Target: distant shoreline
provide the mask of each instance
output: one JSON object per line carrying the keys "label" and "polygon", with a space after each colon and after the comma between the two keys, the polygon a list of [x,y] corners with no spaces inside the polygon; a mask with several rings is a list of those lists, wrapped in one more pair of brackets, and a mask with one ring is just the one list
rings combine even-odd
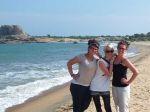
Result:
{"label": "distant shoreline", "polygon": [[25,32],[23,30],[19,25],[1,25],[0,28],[0,44],[7,44],[12,43],[10,44],[21,43],[40,43],[57,42],[73,42],[75,43],[80,42],[84,41],[82,42],[88,41],[88,40],[93,38],[97,40],[110,41],[118,41],[124,39],[122,40],[132,41],[130,42],[137,41],[150,41],[150,32],[143,34],[145,33],[138,34],[138,33],[131,35],[89,35],[67,36],[55,36],[48,34],[44,36],[32,36]]}
{"label": "distant shoreline", "polygon": [[9,44],[24,43],[43,43],[58,42],[70,42],[75,43],[82,42],[86,42],[90,39],[95,39],[99,41],[115,41],[126,40],[132,42],[137,41],[135,42],[142,41],[150,41],[146,38],[147,39],[135,39],[122,37],[108,36],[109,37],[105,36],[72,36],[68,37],[54,36],[49,37],[47,36],[31,36],[23,34],[19,35],[12,35],[0,36],[0,44]]}
{"label": "distant shoreline", "polygon": [[[33,38],[19,39],[9,40],[11,39],[6,39],[0,40],[0,44],[9,44],[24,43],[43,43],[58,42],[70,42],[75,43],[82,42],[86,42],[90,39],[82,39],[68,38],[51,38],[46,37],[42,38]],[[96,38],[94,38],[98,40],[100,39]]]}

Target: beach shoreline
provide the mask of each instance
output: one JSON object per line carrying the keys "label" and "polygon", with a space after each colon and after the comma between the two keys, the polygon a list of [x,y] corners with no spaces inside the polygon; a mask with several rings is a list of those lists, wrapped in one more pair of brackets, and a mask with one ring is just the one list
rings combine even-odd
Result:
{"label": "beach shoreline", "polygon": [[[69,112],[73,111],[71,109],[71,97],[69,89],[69,86],[70,82],[69,82],[62,85],[49,90],[43,92],[39,95],[29,99],[23,103],[21,104],[10,107],[7,110],[6,108],[6,112]],[[133,42],[132,45],[137,48],[140,52],[139,55],[135,56],[136,57],[131,58],[132,62],[134,62],[136,67],[141,68],[140,66],[144,63],[145,63],[145,59],[149,59],[150,55],[149,56],[150,50],[150,42]],[[133,111],[130,112],[138,112],[137,110],[140,108],[136,108],[136,105],[138,105],[138,101],[137,103],[133,100],[137,100],[132,98],[135,98],[132,96],[136,96],[136,94],[138,98],[139,97],[137,93],[135,93],[137,87],[136,86],[139,82],[137,81],[141,79],[139,78],[137,79],[136,79],[135,83],[132,84],[134,85],[131,85],[134,91],[135,92],[131,92],[131,106],[134,106],[134,108],[129,109]],[[88,108],[86,112],[96,111],[93,103],[92,101],[91,104],[89,108]],[[145,72],[149,72],[146,70],[144,71],[140,69],[140,73]],[[113,101],[110,102],[112,102],[113,111],[114,110],[114,106]],[[149,111],[145,109],[144,111],[139,111],[142,112],[147,112]],[[147,91],[149,91],[148,94],[150,91],[149,87]],[[140,107],[143,106],[143,104],[141,104]],[[145,106],[142,108],[146,108]],[[149,62],[148,64],[150,65]],[[138,87],[140,88],[139,85]],[[110,99],[112,100],[112,98]],[[142,103],[141,101],[140,103]]]}
{"label": "beach shoreline", "polygon": [[[56,86],[47,90],[43,91],[38,95],[30,98],[28,99],[24,102],[20,104],[15,105],[11,107],[7,108],[5,112],[18,112],[16,111],[21,112],[25,111],[28,112],[33,112],[32,107],[32,105],[30,108],[30,105],[35,104],[35,112],[39,112],[42,112],[43,110],[43,109],[47,109],[47,112],[51,112],[55,111],[62,103],[67,101],[70,100],[71,97],[68,90],[70,83],[71,82],[67,82],[61,85]],[[42,109],[39,109],[38,108],[38,106],[39,106],[44,103],[40,103],[39,101],[42,101],[47,102],[48,106],[48,109],[45,104]],[[21,108],[26,108],[25,110],[21,111],[23,109]],[[66,92],[67,90],[68,91],[67,93],[69,94],[66,94]],[[47,98],[49,98],[48,101],[47,100]],[[37,110],[38,109],[39,110],[37,111]]]}

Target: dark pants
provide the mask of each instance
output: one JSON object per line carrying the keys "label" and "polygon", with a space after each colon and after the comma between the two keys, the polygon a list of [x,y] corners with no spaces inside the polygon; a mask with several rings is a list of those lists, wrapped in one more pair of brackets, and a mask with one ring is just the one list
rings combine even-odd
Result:
{"label": "dark pants", "polygon": [[100,99],[100,95],[102,98],[104,103],[104,107],[106,111],[107,112],[112,112],[110,104],[110,93],[105,94],[104,92],[104,94],[100,94],[92,95],[94,102],[97,112],[102,112]]}
{"label": "dark pants", "polygon": [[85,111],[88,107],[91,101],[91,97],[89,87],[76,84],[71,83],[70,87],[70,91],[72,96],[73,106],[73,112],[84,112],[84,109]]}

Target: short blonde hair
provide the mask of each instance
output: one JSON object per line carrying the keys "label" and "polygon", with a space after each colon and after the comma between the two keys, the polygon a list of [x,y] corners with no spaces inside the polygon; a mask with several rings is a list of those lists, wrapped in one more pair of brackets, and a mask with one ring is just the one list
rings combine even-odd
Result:
{"label": "short blonde hair", "polygon": [[109,43],[104,46],[104,50],[105,52],[107,48],[108,48],[114,51],[114,49],[113,45],[112,45]]}

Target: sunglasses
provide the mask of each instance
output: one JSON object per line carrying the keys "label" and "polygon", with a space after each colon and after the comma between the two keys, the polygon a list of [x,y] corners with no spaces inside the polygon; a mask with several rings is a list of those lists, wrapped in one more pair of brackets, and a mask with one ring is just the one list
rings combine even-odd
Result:
{"label": "sunglasses", "polygon": [[105,53],[113,53],[115,51],[113,50],[106,50]]}

